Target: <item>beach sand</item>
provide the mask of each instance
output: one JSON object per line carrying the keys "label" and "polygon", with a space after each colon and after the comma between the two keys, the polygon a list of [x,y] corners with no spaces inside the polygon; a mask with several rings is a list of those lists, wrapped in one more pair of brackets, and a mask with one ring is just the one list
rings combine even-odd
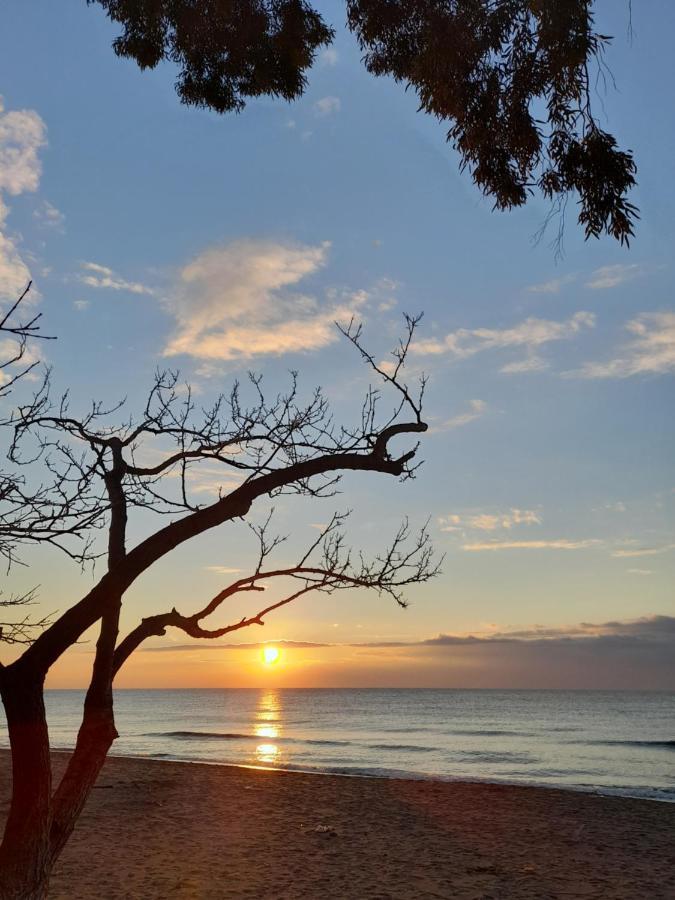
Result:
{"label": "beach sand", "polygon": [[[160,761],[112,758],[108,763],[53,876],[50,896],[62,900],[125,898],[156,900],[160,898],[281,898],[288,900],[338,898],[474,898],[626,898],[646,900],[675,897],[675,805],[538,788],[312,775]],[[4,812],[9,791],[8,753],[0,753],[0,802]],[[55,753],[55,770],[61,771],[66,755]]]}

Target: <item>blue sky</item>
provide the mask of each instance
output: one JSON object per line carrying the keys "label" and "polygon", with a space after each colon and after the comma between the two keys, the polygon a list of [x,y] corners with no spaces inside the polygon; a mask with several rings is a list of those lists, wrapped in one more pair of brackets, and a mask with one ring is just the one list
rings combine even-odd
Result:
{"label": "blue sky", "polygon": [[[348,414],[368,379],[357,357],[330,327],[334,316],[360,315],[372,350],[383,359],[399,333],[401,311],[426,314],[410,366],[431,376],[426,411],[432,428],[421,449],[425,464],[415,481],[402,485],[363,475],[346,478],[337,501],[315,504],[288,499],[276,504],[279,526],[302,544],[333,507],[354,509],[352,543],[373,550],[405,513],[417,524],[430,516],[435,543],[446,556],[442,578],[411,593],[412,606],[404,613],[383,600],[353,596],[309,601],[270,620],[264,638],[321,642],[422,641],[439,634],[490,634],[541,627],[573,630],[579,624],[675,615],[675,490],[673,392],[675,357],[672,250],[674,213],[671,39],[675,10],[664,0],[633,10],[633,41],[627,37],[627,4],[598,2],[598,28],[617,37],[607,57],[618,84],[595,99],[603,121],[637,157],[639,185],[633,196],[643,215],[629,252],[608,239],[584,243],[570,206],[561,261],[547,243],[532,241],[548,210],[538,197],[517,213],[495,213],[459,169],[439,124],[417,113],[415,98],[393,83],[366,74],[340,4],[322,3],[320,9],[337,30],[335,45],[316,62],[305,98],[293,105],[267,100],[252,103],[241,115],[224,117],[179,106],[169,66],[144,74],[109,49],[116,31],[100,10],[79,0],[6,0],[0,15],[0,235],[0,291],[5,302],[31,272],[47,330],[60,338],[42,349],[59,389],[70,388],[75,408],[93,398],[138,400],[157,365],[176,366],[206,400],[248,367],[260,371],[275,390],[295,368],[308,388],[321,382],[339,413]],[[183,549],[134,588],[126,621],[175,605],[187,609],[222,587],[214,566],[245,568],[254,550],[237,528]],[[16,589],[39,582],[45,609],[62,608],[92,580],[48,551],[27,555],[34,568],[13,573]],[[447,683],[447,660],[440,659],[432,675],[410,673],[408,682]],[[77,682],[75,662],[62,683]],[[204,491],[216,476],[204,474]]]}

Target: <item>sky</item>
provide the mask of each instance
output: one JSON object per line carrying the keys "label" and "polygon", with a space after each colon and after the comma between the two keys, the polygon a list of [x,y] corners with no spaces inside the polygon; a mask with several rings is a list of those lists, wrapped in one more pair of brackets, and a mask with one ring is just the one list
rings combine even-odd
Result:
{"label": "sky", "polygon": [[[6,305],[33,277],[33,302],[55,340],[34,350],[52,368],[56,390],[70,390],[72,411],[126,397],[129,412],[137,412],[157,367],[176,367],[205,404],[249,369],[261,373],[273,392],[297,369],[304,391],[322,384],[339,418],[354,415],[370,375],[332,324],[355,315],[363,322],[365,342],[383,360],[400,335],[403,312],[425,315],[410,357],[410,377],[429,375],[425,412],[430,429],[419,448],[424,467],[406,484],[379,475],[349,474],[331,501],[285,497],[274,500],[276,527],[291,538],[279,552],[282,564],[311,541],[333,510],[353,509],[348,535],[353,547],[376,553],[406,515],[416,528],[428,520],[444,572],[430,584],[410,589],[405,611],[386,598],[350,592],[302,599],[231,642],[188,643],[181,632],[148,642],[119,675],[118,686],[370,686],[675,688],[675,418],[672,414],[675,365],[673,123],[671,39],[675,10],[667,0],[633,8],[633,35],[629,36],[627,3],[597,2],[598,30],[616,36],[606,58],[617,82],[596,93],[598,117],[637,158],[640,221],[629,251],[607,238],[585,243],[569,206],[562,259],[536,235],[549,210],[539,197],[517,212],[496,213],[459,168],[441,125],[417,112],[415,98],[393,82],[367,75],[339,2],[317,4],[337,32],[335,43],[319,56],[300,102],[256,100],[239,115],[221,116],[179,105],[170,65],[145,73],[109,48],[117,30],[100,9],[78,0],[5,0],[0,15],[0,302]],[[145,574],[126,596],[124,630],[152,612],[194,610],[255,562],[255,545],[239,522],[191,542]],[[89,590],[94,576],[51,549],[28,550],[6,581],[6,593],[39,585],[39,612],[62,610]],[[83,686],[92,657],[92,634],[59,662],[48,678],[52,687]],[[229,478],[209,462],[193,485],[207,501]],[[217,625],[253,611],[248,599],[223,611]],[[281,648],[279,663],[261,665],[261,640]],[[130,524],[131,545],[155,523],[144,517]],[[251,519],[262,522],[270,506],[261,501]]]}

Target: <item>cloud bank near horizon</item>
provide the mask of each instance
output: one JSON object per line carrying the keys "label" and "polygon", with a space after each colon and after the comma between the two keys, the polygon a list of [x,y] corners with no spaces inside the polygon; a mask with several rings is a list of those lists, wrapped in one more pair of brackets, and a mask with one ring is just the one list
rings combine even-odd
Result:
{"label": "cloud bank near horizon", "polygon": [[518,630],[497,630],[460,634],[441,633],[434,637],[408,641],[323,642],[280,640],[234,643],[169,643],[145,647],[143,652],[154,654],[194,654],[198,659],[202,651],[208,651],[203,663],[206,667],[214,652],[237,657],[242,651],[259,651],[270,642],[297,658],[296,671],[301,672],[304,656],[312,657],[311,675],[316,678],[316,666],[321,665],[329,675],[315,686],[428,686],[444,687],[517,688],[675,689],[675,616],[653,615],[630,620],[620,620],[555,627],[536,626]]}
{"label": "cloud bank near horizon", "polygon": [[614,620],[601,623],[582,622],[571,626],[548,627],[534,626],[528,629],[478,632],[459,634],[441,633],[435,637],[411,641],[321,642],[285,640],[270,640],[251,642],[195,642],[187,644],[165,644],[143,647],[145,652],[154,652],[192,650],[204,647],[214,650],[231,649],[261,649],[269,643],[288,648],[362,647],[370,648],[452,646],[471,644],[522,643],[581,640],[623,638],[643,641],[675,643],[675,616],[653,615],[630,620]]}

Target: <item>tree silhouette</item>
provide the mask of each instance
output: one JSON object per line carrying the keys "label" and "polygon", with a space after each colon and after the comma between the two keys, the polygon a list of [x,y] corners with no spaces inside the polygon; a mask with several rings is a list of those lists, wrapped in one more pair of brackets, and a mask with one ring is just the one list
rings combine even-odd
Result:
{"label": "tree silhouette", "polygon": [[43,313],[35,313],[23,321],[19,316],[29,298],[33,282],[29,282],[24,290],[14,303],[0,317],[0,335],[3,339],[2,350],[0,350],[0,399],[8,396],[17,382],[31,372],[39,363],[35,358],[23,366],[27,352],[29,340],[37,338],[50,341],[54,338],[40,334],[40,320]]}
{"label": "tree silhouette", "polygon": [[[30,339],[54,339],[40,333],[40,320],[43,313],[35,313],[25,318],[19,317],[28,299],[32,285],[30,281],[24,291],[0,318],[0,336],[3,340],[0,355],[0,400],[7,398],[19,381],[29,375],[40,364],[37,358],[26,359]],[[24,535],[26,525],[30,517],[30,510],[40,505],[40,490],[31,497],[25,491],[24,479],[15,473],[6,473],[0,469],[0,555],[11,566],[13,549]],[[9,643],[29,643],[36,627],[44,627],[48,621],[44,618],[34,621],[23,609],[34,602],[35,592],[29,591],[21,595],[5,597],[0,591],[0,610],[11,610],[15,617],[8,621],[0,621],[0,640]],[[43,524],[49,516],[42,516]],[[0,420],[0,426],[7,424]]]}
{"label": "tree silhouette", "polygon": [[[193,612],[164,611],[144,619],[126,635],[120,635],[120,617],[125,593],[140,575],[184,543],[214,528],[246,518],[263,499],[290,493],[310,499],[332,497],[343,474],[350,471],[381,473],[405,480],[414,476],[417,445],[397,454],[389,449],[393,440],[422,434],[428,428],[422,418],[423,378],[414,391],[402,380],[406,356],[418,320],[408,318],[405,337],[395,350],[392,368],[380,366],[362,345],[360,328],[352,324],[342,332],[382,381],[388,397],[369,387],[354,423],[338,425],[320,388],[303,401],[295,373],[286,391],[268,398],[261,377],[250,374],[247,389],[236,383],[209,408],[200,409],[174,373],[158,373],[139,420],[108,424],[122,410],[94,403],[84,417],[71,414],[67,395],[54,402],[47,375],[27,403],[16,408],[10,423],[14,433],[8,457],[19,472],[25,464],[32,473],[41,462],[52,482],[42,482],[28,521],[8,533],[13,559],[21,544],[49,542],[82,561],[101,559],[105,572],[82,599],[42,628],[17,660],[0,668],[0,691],[5,709],[11,746],[13,793],[0,854],[0,898],[45,896],[51,869],[68,839],[116,735],[112,682],[130,655],[148,638],[176,628],[193,638],[213,638],[263,622],[275,610],[311,592],[327,593],[357,588],[378,592],[405,606],[404,588],[431,579],[438,571],[426,529],[414,534],[404,521],[385,550],[371,560],[349,550],[344,533],[346,514],[335,514],[317,536],[291,563],[275,559],[284,540],[272,534],[270,513],[261,524],[249,523],[258,545],[258,560],[251,574],[233,581]],[[77,743],[59,785],[53,786],[43,691],[45,676],[62,654],[96,624],[98,635]],[[228,625],[208,624],[226,599],[238,595],[257,597],[271,582],[286,585],[280,600],[256,603],[255,611]],[[194,491],[193,473],[205,462],[222,467],[224,477],[236,479],[238,485],[204,506]],[[130,548],[127,534],[129,518],[138,510],[170,518]],[[25,622],[19,629],[24,639],[29,629]],[[385,414],[381,408],[393,398],[394,402]]]}
{"label": "tree silhouette", "polygon": [[[591,0],[346,0],[347,24],[358,40],[367,70],[377,76],[392,76],[416,93],[422,110],[448,126],[447,138],[480,189],[500,210],[523,206],[536,191],[552,202],[552,212],[562,211],[570,194],[578,198],[578,219],[587,238],[608,234],[627,245],[639,212],[626,196],[635,183],[636,167],[631,152],[620,150],[614,137],[600,127],[592,109],[592,93],[598,80],[608,77],[602,54],[611,38],[596,31]],[[123,30],[112,46],[118,55],[136,60],[141,68],[153,68],[165,60],[179,67],[176,89],[182,102],[223,113],[242,110],[249,99],[266,95],[293,101],[303,94],[317,51],[331,42],[335,34],[311,5],[301,0],[86,0],[100,5]]]}

